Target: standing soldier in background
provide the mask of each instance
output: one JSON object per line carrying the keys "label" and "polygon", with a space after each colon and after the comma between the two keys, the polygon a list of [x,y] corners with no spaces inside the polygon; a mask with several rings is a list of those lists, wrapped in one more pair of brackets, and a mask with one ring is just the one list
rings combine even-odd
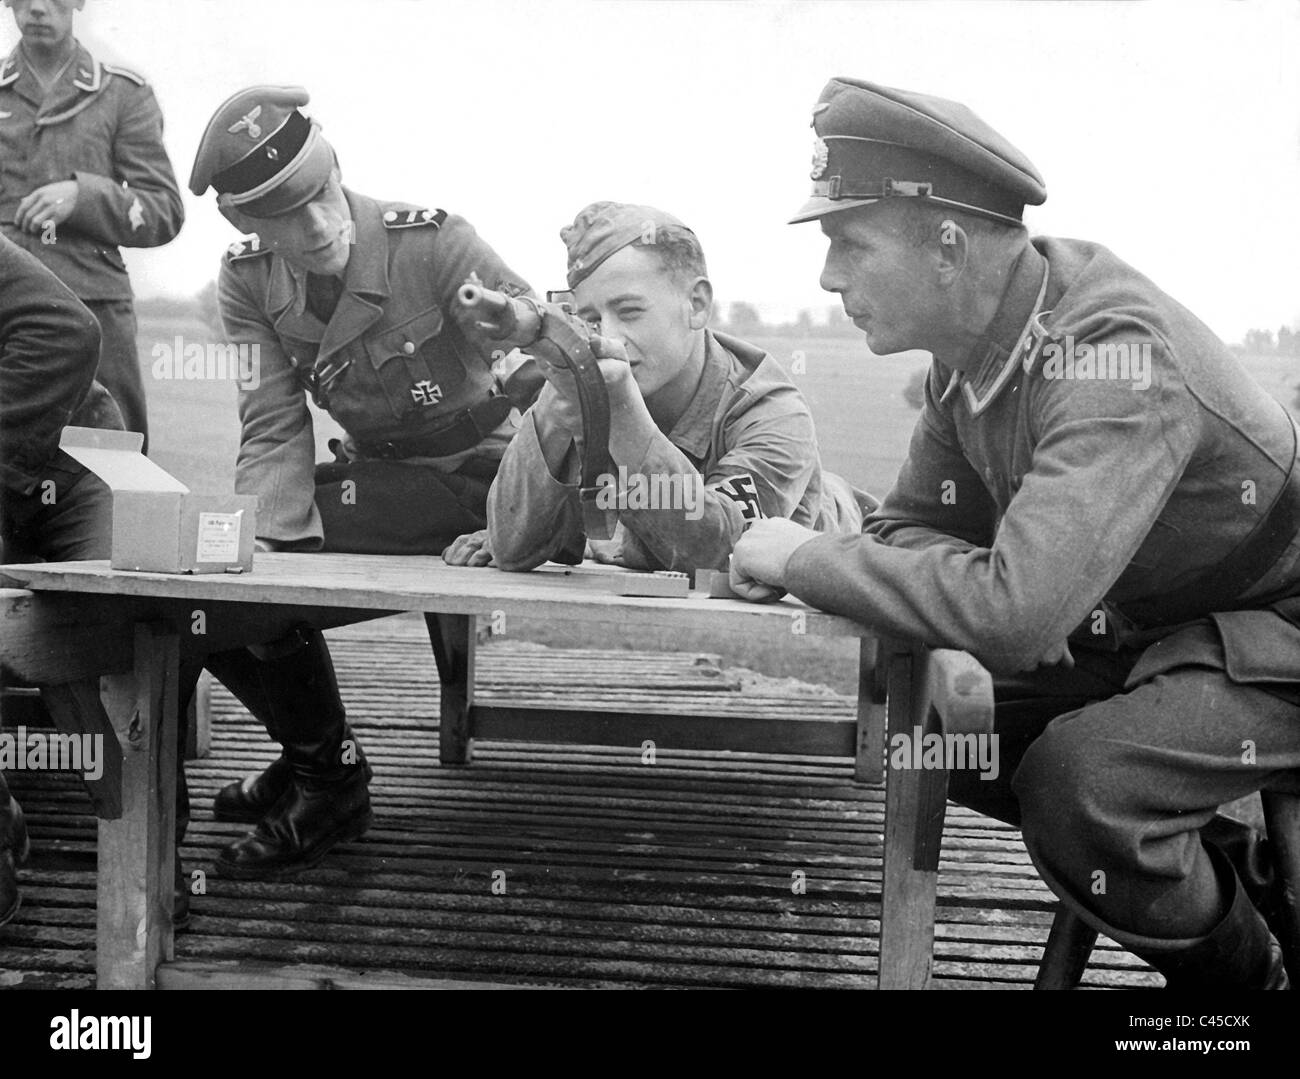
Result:
{"label": "standing soldier in background", "polygon": [[147,436],[146,401],[136,348],[136,326],[131,287],[119,247],[155,247],[168,243],[182,228],[183,208],[173,171],[162,142],[162,116],[153,94],[139,74],[95,59],[73,36],[74,13],[84,8],[84,0],[7,0],[23,39],[0,67],[0,224],[3,234],[44,262],[91,310],[101,327],[101,348],[97,378],[118,401],[128,429]]}

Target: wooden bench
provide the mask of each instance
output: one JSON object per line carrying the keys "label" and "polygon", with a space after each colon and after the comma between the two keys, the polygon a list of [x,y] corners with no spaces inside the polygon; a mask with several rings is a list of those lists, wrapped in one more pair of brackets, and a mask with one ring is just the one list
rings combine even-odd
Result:
{"label": "wooden bench", "polygon": [[[992,729],[992,678],[967,654],[874,637],[863,626],[789,601],[763,606],[693,595],[685,599],[639,599],[612,595],[596,575],[550,567],[524,576],[448,567],[438,559],[279,554],[258,556],[257,572],[246,576],[172,576],[111,572],[103,562],[2,567],[0,583],[30,590],[0,592],[0,663],[31,681],[54,686],[52,710],[61,729],[105,733],[109,763],[93,794],[99,825],[98,980],[100,987],[152,987],[172,952],[170,919],[175,787],[159,778],[174,775],[176,676],[181,654],[272,640],[293,625],[340,626],[410,610],[424,613],[440,677],[440,753],[446,765],[469,763],[474,738],[627,745],[650,739],[666,747],[748,750],[855,758],[855,778],[879,784],[884,778],[885,746],[896,736],[924,732],[984,733]],[[477,620],[517,616],[614,621],[626,626],[690,626],[722,633],[771,633],[858,638],[861,659],[856,720],[744,719],[640,713],[628,719],[597,711],[572,712],[479,705],[473,697]],[[879,983],[882,988],[923,988],[929,981],[937,872],[947,791],[947,772],[923,768],[890,771],[887,787]],[[193,632],[196,612],[204,616],[202,637]],[[102,697],[94,685],[104,675]]]}

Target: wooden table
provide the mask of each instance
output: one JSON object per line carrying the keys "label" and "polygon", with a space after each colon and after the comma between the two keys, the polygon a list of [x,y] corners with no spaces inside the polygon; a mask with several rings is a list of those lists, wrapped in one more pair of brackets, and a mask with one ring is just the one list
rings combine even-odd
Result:
{"label": "wooden table", "polygon": [[[97,970],[99,987],[153,988],[159,965],[174,958],[170,914],[174,851],[177,672],[181,656],[273,640],[297,624],[325,629],[414,610],[425,615],[440,677],[440,757],[445,765],[469,764],[474,738],[670,747],[853,757],[858,781],[882,783],[886,737],[914,730],[984,731],[992,728],[992,681],[973,658],[878,637],[856,622],[812,610],[790,599],[764,606],[691,593],[686,599],[632,598],[611,594],[609,568],[548,566],[524,575],[446,566],[439,558],[259,553],[252,574],[184,576],[110,571],[105,562],[0,566],[0,665],[46,688],[46,702],[62,730],[104,732],[107,763],[102,779],[88,786],[99,822]],[[479,617],[508,633],[511,619],[523,617],[701,629],[723,636],[761,634],[792,640],[843,636],[861,641],[857,721],[638,714],[486,707],[474,702],[474,653]],[[948,776],[939,770],[892,770],[886,792],[879,985],[883,988],[924,988],[929,978],[938,861]]]}

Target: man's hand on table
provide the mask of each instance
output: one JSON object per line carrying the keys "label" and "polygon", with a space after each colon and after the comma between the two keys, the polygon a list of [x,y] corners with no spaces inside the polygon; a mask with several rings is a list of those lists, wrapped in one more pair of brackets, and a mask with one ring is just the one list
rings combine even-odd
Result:
{"label": "man's hand on table", "polygon": [[730,565],[730,586],[741,598],[754,602],[774,602],[785,594],[785,568],[790,557],[798,548],[819,534],[785,518],[768,518],[754,522],[734,547]]}
{"label": "man's hand on table", "polygon": [[493,555],[489,545],[488,533],[486,529],[460,536],[443,551],[443,559],[448,565],[459,566],[483,567],[494,565]]}

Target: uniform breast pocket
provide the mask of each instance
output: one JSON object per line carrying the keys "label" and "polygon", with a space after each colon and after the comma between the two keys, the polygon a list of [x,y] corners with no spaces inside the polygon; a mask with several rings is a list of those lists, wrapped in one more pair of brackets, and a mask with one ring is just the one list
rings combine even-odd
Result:
{"label": "uniform breast pocket", "polygon": [[347,380],[353,393],[362,397],[354,404],[368,412],[367,426],[374,427],[386,419],[417,423],[424,416],[440,416],[448,410],[442,405],[458,400],[466,376],[457,345],[461,338],[454,324],[445,323],[441,310],[434,308],[365,339],[366,361],[362,370],[351,369]]}
{"label": "uniform breast pocket", "polygon": [[283,352],[300,383],[306,388],[310,388],[311,376],[319,349],[319,342],[281,336],[280,342]]}

